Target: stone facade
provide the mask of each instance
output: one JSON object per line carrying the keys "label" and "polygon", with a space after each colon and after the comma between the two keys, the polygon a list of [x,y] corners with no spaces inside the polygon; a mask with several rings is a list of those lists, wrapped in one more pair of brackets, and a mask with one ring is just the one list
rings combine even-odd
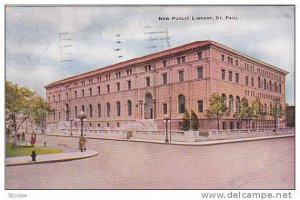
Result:
{"label": "stone facade", "polygon": [[[113,128],[133,126],[134,122],[142,124],[148,121],[157,129],[161,129],[165,127],[164,117],[169,116],[171,120],[171,129],[179,130],[184,108],[195,111],[200,121],[200,130],[215,129],[217,126],[215,121],[206,119],[205,111],[209,104],[209,98],[212,93],[218,93],[226,98],[226,103],[232,114],[236,109],[236,102],[246,96],[250,103],[257,97],[261,99],[263,110],[266,114],[264,121],[259,122],[259,128],[269,128],[273,126],[273,121],[270,115],[272,102],[276,99],[280,100],[282,108],[285,109],[285,76],[288,72],[243,54],[225,46],[213,41],[198,41],[191,43],[156,53],[126,61],[58,81],[45,86],[47,99],[55,113],[46,120],[49,129],[58,129],[62,126],[68,126],[70,118],[75,119],[73,126],[79,126],[76,116],[83,110],[86,115],[85,126],[93,128]],[[236,129],[240,124],[230,115],[221,121],[220,127],[226,129]],[[251,128],[252,124],[244,121],[243,128]]]}

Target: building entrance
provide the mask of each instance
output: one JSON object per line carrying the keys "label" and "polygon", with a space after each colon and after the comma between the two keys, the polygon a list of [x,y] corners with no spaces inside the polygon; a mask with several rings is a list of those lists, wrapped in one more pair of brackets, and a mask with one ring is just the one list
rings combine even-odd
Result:
{"label": "building entrance", "polygon": [[153,119],[153,99],[152,94],[148,93],[145,96],[144,111],[144,119]]}

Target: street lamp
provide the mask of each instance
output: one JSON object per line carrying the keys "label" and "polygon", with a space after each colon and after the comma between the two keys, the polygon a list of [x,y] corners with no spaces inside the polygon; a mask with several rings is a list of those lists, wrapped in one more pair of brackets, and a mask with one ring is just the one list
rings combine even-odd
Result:
{"label": "street lamp", "polygon": [[70,124],[71,122],[70,131],[70,136],[72,136],[72,122],[74,121],[73,118],[70,118]]}
{"label": "street lamp", "polygon": [[168,134],[168,120],[170,120],[170,118],[166,115],[164,118],[164,119],[166,123],[166,134],[165,143],[169,143]]}
{"label": "street lamp", "polygon": [[86,117],[87,118],[84,113],[83,111],[81,112],[80,113],[78,117],[80,119],[81,125],[81,136],[83,136],[83,121]]}

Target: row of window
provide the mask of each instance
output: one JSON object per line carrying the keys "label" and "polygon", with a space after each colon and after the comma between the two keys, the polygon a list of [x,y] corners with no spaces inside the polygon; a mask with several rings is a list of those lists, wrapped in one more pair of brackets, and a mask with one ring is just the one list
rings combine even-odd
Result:
{"label": "row of window", "polygon": [[[180,113],[184,113],[186,111],[185,96],[181,94],[181,95],[178,96],[178,112]],[[197,101],[198,105],[198,112],[203,112],[203,100],[199,100]],[[168,112],[163,113],[165,114]]]}
{"label": "row of window", "polygon": [[[257,73],[268,77],[272,79],[276,79],[280,81],[281,81],[281,76],[264,69],[257,67],[256,70]],[[255,70],[255,66],[251,65],[247,63],[245,63],[244,68],[246,69],[254,72]],[[228,56],[227,58],[227,62],[233,65],[234,63],[234,59],[232,57]],[[225,62],[225,55],[221,55],[221,60]],[[236,66],[240,65],[239,64],[239,62],[236,58],[235,63]]]}
{"label": "row of window", "polygon": [[[225,69],[221,69],[221,76],[222,80],[225,80],[226,74]],[[235,83],[239,83],[239,73],[235,73]],[[228,75],[229,81],[232,81],[232,71],[229,71],[228,73],[229,77]]]}
{"label": "row of window", "polygon": [[[281,93],[282,92],[281,83],[280,83],[277,84],[276,80],[273,84],[271,80],[267,81],[266,79],[262,80],[261,79],[259,76],[257,79],[257,82],[258,88],[263,88],[263,89],[277,92]],[[222,80],[226,80],[226,73],[225,69],[221,69],[221,76]],[[228,71],[228,80],[231,81],[232,81],[233,77],[233,73],[232,71]],[[239,73],[235,73],[235,83],[239,83]],[[245,85],[249,86],[249,77],[247,76],[245,76]],[[254,79],[255,78],[251,77],[251,86],[254,87]],[[274,90],[273,88],[274,85]]]}
{"label": "row of window", "polygon": [[[185,63],[186,62],[186,58],[185,56],[181,56],[176,58],[177,60],[177,64]],[[151,64],[144,66],[145,72],[153,70]],[[197,55],[198,60],[204,59],[202,57],[202,52],[198,52]],[[116,72],[115,75],[116,78],[120,78],[121,76],[121,72],[119,71],[120,72]],[[127,69],[126,72],[127,75],[131,75],[132,73],[132,69]],[[111,78],[111,74],[106,74],[108,75],[105,75],[106,80],[110,80]],[[163,67],[167,67],[167,62],[168,61],[164,60],[161,62],[163,63]],[[97,77],[97,82],[101,82],[102,81],[102,77],[100,76]],[[91,79],[88,79],[88,84],[92,84],[93,82],[93,78],[89,78]],[[81,80],[81,86],[85,86],[86,82],[84,79],[82,82]],[[74,84],[75,88],[76,86],[77,88],[78,84],[76,81]],[[67,85],[66,88],[67,89],[68,89]]]}
{"label": "row of window", "polygon": [[[268,115],[272,115],[273,109],[271,102],[269,106],[265,103],[266,104],[261,104],[261,106],[260,110],[263,114]],[[232,113],[234,112],[234,99],[233,95],[230,94],[228,100],[228,110],[231,114]],[[240,106],[240,102],[241,100],[239,96],[236,96],[235,101],[235,111],[236,113],[239,110]],[[225,94],[223,93],[221,97],[222,97],[222,102],[227,108],[227,98]],[[281,109],[281,104],[280,107]]]}
{"label": "row of window", "polygon": [[[197,77],[198,79],[202,79],[203,77],[203,67],[198,67],[197,70]],[[179,82],[183,82],[184,80],[184,70],[180,70],[178,73],[178,78]],[[167,84],[168,82],[168,75],[169,74],[165,73],[163,74],[162,75],[162,84]],[[150,87],[151,85],[150,77],[145,77],[145,83],[146,87]],[[131,80],[128,80],[127,83],[127,90],[131,90]],[[106,84],[106,92],[109,93],[111,92],[111,87],[109,83],[107,86]],[[120,82],[117,82],[116,85],[116,90],[117,92],[120,91]],[[92,96],[93,95],[93,91],[92,88],[89,88],[88,92],[88,96]],[[99,85],[97,88],[97,94],[100,95],[101,93],[101,88]],[[74,90],[74,98],[79,98],[77,89],[75,92]],[[81,97],[84,97],[85,95],[85,90],[83,89],[81,89]],[[59,93],[58,95],[58,101],[60,101],[61,100],[60,95]],[[68,94],[67,92],[66,95],[66,99],[69,99]],[[55,101],[55,95],[53,95],[53,101]],[[50,97],[48,97],[48,101],[50,102]]]}
{"label": "row of window", "polygon": [[[233,61],[235,60],[233,58],[228,56],[227,58],[227,62],[233,65],[234,63]],[[221,60],[225,62],[225,55],[221,55]],[[236,58],[235,62],[235,65],[238,66],[239,64],[239,62]]]}

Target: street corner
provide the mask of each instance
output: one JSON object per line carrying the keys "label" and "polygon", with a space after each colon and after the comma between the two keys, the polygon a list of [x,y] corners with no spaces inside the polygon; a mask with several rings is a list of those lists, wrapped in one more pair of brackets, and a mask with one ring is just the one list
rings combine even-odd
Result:
{"label": "street corner", "polygon": [[76,152],[63,153],[53,154],[49,154],[39,155],[37,156],[36,161],[32,161],[30,156],[15,157],[7,158],[6,157],[5,162],[6,166],[16,166],[20,165],[37,164],[47,163],[62,162],[75,160],[93,157],[98,155],[99,154],[97,151],[91,150],[87,150],[83,152],[78,151]]}

